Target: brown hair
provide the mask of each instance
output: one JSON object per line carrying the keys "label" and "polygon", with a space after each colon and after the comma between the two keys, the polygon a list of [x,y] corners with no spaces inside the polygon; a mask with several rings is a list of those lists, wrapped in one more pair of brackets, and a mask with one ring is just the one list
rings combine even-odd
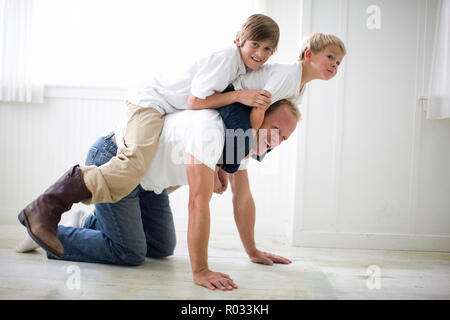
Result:
{"label": "brown hair", "polygon": [[271,105],[266,111],[265,116],[266,116],[274,112],[279,109],[282,105],[288,105],[291,112],[295,117],[298,123],[301,119],[301,113],[298,107],[295,103],[288,99],[281,99]]}
{"label": "brown hair", "polygon": [[271,41],[273,46],[272,54],[276,51],[278,45],[279,39],[280,34],[278,24],[271,18],[265,15],[261,14],[254,14],[247,18],[237,35],[240,41],[240,45],[243,45],[245,41],[249,40],[260,41]]}

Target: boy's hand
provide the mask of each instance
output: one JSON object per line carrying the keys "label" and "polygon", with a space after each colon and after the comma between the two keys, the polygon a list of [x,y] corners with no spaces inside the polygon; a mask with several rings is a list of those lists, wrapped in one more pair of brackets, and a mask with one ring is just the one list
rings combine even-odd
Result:
{"label": "boy's hand", "polygon": [[214,177],[214,187],[213,192],[218,194],[222,194],[222,184],[219,178],[218,173],[219,172],[215,172]]}
{"label": "boy's hand", "polygon": [[229,177],[227,172],[222,169],[219,169],[218,174],[218,176],[221,186],[220,192],[221,194],[226,191],[228,185]]}
{"label": "boy's hand", "polygon": [[274,263],[289,264],[293,261],[286,258],[273,254],[256,250],[256,252],[251,256],[250,257],[251,261],[255,263],[259,263],[269,265],[273,265]]}
{"label": "boy's hand", "polygon": [[214,190],[213,188],[214,193],[221,194],[226,191],[228,184],[228,173],[218,167],[216,167],[215,175],[214,180]]}
{"label": "boy's hand", "polygon": [[217,289],[224,290],[231,290],[239,288],[232,280],[229,275],[222,273],[218,272],[214,272],[208,269],[205,269],[198,272],[194,273],[194,282],[198,285],[203,286],[209,289],[213,290]]}
{"label": "boy's hand", "polygon": [[249,106],[254,107],[261,108],[265,110],[270,106],[271,102],[271,93],[265,90],[241,90],[243,91],[238,91],[239,93],[239,97],[238,101],[243,104]]}

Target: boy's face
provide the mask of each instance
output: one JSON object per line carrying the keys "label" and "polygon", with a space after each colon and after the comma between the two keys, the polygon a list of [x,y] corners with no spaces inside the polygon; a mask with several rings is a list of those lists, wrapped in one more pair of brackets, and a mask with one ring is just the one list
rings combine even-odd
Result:
{"label": "boy's face", "polygon": [[324,80],[330,80],[337,74],[338,68],[344,57],[344,55],[338,46],[334,45],[330,45],[316,54],[310,51],[310,53],[305,55],[306,60],[310,63],[313,68],[314,72],[314,78]]}
{"label": "boy's face", "polygon": [[242,59],[245,65],[248,69],[255,70],[259,69],[269,58],[273,52],[273,46],[272,42],[268,40],[266,41],[259,41],[247,40],[241,45],[237,37],[236,42],[237,46],[238,45]]}

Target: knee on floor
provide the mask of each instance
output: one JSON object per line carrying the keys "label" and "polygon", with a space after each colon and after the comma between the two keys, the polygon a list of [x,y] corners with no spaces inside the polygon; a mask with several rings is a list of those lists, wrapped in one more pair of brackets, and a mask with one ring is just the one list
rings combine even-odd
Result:
{"label": "knee on floor", "polygon": [[116,253],[120,260],[124,265],[132,266],[136,266],[140,265],[145,261],[146,255],[146,249],[145,247],[129,249],[127,248],[121,247],[116,249]]}
{"label": "knee on floor", "polygon": [[151,243],[147,243],[147,257],[152,258],[163,258],[168,257],[174,254],[174,252],[176,245],[176,239],[174,236],[171,240],[163,244],[156,245]]}

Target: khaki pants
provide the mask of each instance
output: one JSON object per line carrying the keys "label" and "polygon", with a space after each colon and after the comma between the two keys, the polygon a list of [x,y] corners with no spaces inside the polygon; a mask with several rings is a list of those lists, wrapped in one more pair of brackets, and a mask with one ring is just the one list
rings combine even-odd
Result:
{"label": "khaki pants", "polygon": [[85,184],[92,194],[92,198],[83,201],[84,204],[109,203],[116,202],[129,194],[140,182],[149,169],[157,150],[158,144],[164,121],[164,117],[154,108],[143,108],[127,102],[127,122],[124,134],[124,141],[125,147],[118,146],[117,155],[108,162],[99,167],[93,166],[81,167]]}
{"label": "khaki pants", "polygon": [[178,186],[173,186],[166,188],[167,193],[170,194],[175,191],[181,187],[181,185],[176,185]]}

